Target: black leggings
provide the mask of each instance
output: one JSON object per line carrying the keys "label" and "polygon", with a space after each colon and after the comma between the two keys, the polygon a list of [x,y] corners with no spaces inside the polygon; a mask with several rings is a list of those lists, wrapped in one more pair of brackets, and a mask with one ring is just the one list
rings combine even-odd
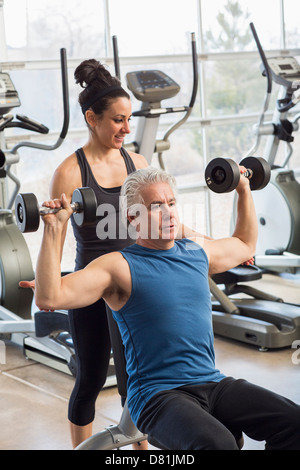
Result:
{"label": "black leggings", "polygon": [[144,433],[148,434],[149,442],[162,449],[175,450],[238,450],[236,439],[244,433],[254,440],[266,442],[266,450],[300,450],[300,406],[281,396],[243,380],[236,380],[232,378],[226,378],[218,383],[210,383],[203,385],[185,386],[173,390],[161,392],[151,398],[142,411],[137,424],[138,428]]}
{"label": "black leggings", "polygon": [[70,330],[75,350],[77,366],[77,374],[74,388],[70,397],[68,415],[69,420],[74,424],[81,426],[89,424],[94,420],[95,412],[95,402],[106,380],[110,356],[111,345],[105,305],[104,301],[101,299],[92,305],[84,308],[69,311],[69,316]]}

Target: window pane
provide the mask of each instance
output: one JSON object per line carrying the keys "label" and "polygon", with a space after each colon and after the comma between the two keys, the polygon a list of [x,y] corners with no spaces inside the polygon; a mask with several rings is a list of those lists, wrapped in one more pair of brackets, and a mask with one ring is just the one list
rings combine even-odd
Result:
{"label": "window pane", "polygon": [[235,191],[230,193],[220,194],[210,192],[211,217],[212,223],[212,232],[211,236],[216,239],[231,236],[232,232],[231,224],[234,204],[234,196]]}
{"label": "window pane", "polygon": [[[52,131],[57,130],[62,126],[63,118],[62,93],[61,86],[60,70],[19,70],[10,72],[12,80],[18,92],[21,103],[21,107],[14,110],[17,113],[23,114],[44,124]],[[22,129],[22,133],[27,132]]]}
{"label": "window pane", "polygon": [[[207,111],[207,117],[224,115],[247,114],[261,111],[267,87],[267,82],[266,78],[262,76],[260,69],[261,62],[259,58],[255,59],[243,59],[232,57],[233,58],[221,61],[208,61],[204,62],[206,90],[207,102],[206,101]],[[271,102],[270,109],[273,109],[274,103]],[[277,87],[274,85],[274,93]]]}
{"label": "window pane", "polygon": [[109,0],[109,7],[111,26],[111,33],[117,36],[120,56],[141,56],[186,53],[188,49],[190,40],[190,32],[197,32],[197,17],[196,0],[191,0],[184,2],[181,0],[151,0],[151,2],[141,2],[141,0],[131,0],[127,3],[122,0]]}
{"label": "window pane", "polygon": [[102,0],[90,0],[86,3],[79,0],[42,0],[9,0],[4,2],[4,12],[6,36],[8,51],[8,60],[22,60],[57,59],[59,48],[66,47],[69,58],[82,57],[105,56],[105,45],[103,4]]}
{"label": "window pane", "polygon": [[201,135],[198,129],[177,129],[169,138],[171,148],[163,153],[163,159],[166,170],[176,177],[179,185],[203,182],[203,169],[202,146],[202,140]]}
{"label": "window pane", "polygon": [[[52,131],[61,131],[63,120],[63,105],[62,88],[61,73],[60,69],[47,70],[32,70],[19,70],[11,71],[10,75],[19,95],[21,103],[21,107],[13,111],[23,114],[44,124]],[[69,66],[68,71],[69,101],[70,103],[70,123],[69,128],[81,128],[85,126],[84,119],[78,101],[78,95],[82,89],[74,82],[74,69]],[[27,132],[22,129],[22,133]]]}
{"label": "window pane", "polygon": [[229,156],[239,162],[245,155],[252,146],[255,141],[252,128],[254,124],[250,123],[232,124],[229,123],[222,125],[207,127],[208,143],[209,141],[208,152],[209,159],[225,156]]}
{"label": "window pane", "polygon": [[300,48],[300,41],[299,20],[299,11],[296,9],[299,8],[299,4],[295,5],[295,0],[285,0],[284,3],[285,20],[286,38],[286,48]]}
{"label": "window pane", "polygon": [[[213,52],[256,50],[256,46],[249,25],[250,21],[254,23],[259,37],[264,49],[280,47],[280,20],[279,1],[269,0],[254,0],[248,1],[242,0],[238,1],[230,0],[210,0],[208,7],[206,0],[202,1],[202,21],[205,43],[205,50]],[[272,21],[266,21],[272,12]]]}
{"label": "window pane", "polygon": [[191,227],[198,232],[203,234],[207,233],[206,222],[205,214],[206,215],[205,203],[204,190],[192,192],[179,194],[177,198],[177,207],[181,222],[188,227]]}

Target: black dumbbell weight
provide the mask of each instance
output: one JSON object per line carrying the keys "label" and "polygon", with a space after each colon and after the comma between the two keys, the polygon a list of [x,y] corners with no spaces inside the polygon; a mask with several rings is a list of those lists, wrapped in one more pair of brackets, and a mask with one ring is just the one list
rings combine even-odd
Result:
{"label": "black dumbbell weight", "polygon": [[229,158],[217,158],[210,161],[205,170],[205,180],[207,185],[213,192],[220,193],[225,193],[233,191],[237,186],[240,180],[240,175],[241,177],[239,166],[244,166],[248,171],[242,175],[250,179],[249,180],[251,190],[259,190],[264,188],[269,183],[271,175],[270,165],[261,157],[248,156],[242,160],[239,165],[233,160]]}
{"label": "black dumbbell weight", "polygon": [[239,165],[244,167],[248,169],[253,173],[251,177],[248,176],[250,180],[250,186],[251,190],[260,190],[267,186],[270,180],[271,176],[271,168],[269,164],[265,159],[261,157],[256,157],[250,156],[245,158],[241,161]]}
{"label": "black dumbbell weight", "polygon": [[[53,213],[56,213],[63,208],[57,208],[53,209],[41,206],[39,206],[36,196],[31,193],[26,193],[24,194],[18,194],[15,203],[15,216],[18,227],[22,233],[33,232],[38,231],[41,216]],[[94,191],[91,188],[85,187],[83,188],[78,188],[73,192],[71,205],[73,212],[73,216],[75,223],[79,226],[94,224],[96,220],[97,203]]]}

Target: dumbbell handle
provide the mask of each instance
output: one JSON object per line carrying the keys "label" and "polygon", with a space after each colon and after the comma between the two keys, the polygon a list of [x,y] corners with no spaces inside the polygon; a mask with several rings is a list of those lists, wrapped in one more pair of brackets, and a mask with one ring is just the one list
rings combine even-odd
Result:
{"label": "dumbbell handle", "polygon": [[245,173],[243,173],[243,177],[244,176],[249,179],[251,179],[253,175],[253,171],[251,169],[247,169]]}
{"label": "dumbbell handle", "polygon": [[[40,207],[39,208],[39,212],[40,216],[48,215],[49,214],[55,214],[64,208],[62,207],[54,208],[50,208],[42,206]],[[72,209],[73,212],[79,212],[80,208],[80,204],[78,203],[71,203],[70,205]]]}

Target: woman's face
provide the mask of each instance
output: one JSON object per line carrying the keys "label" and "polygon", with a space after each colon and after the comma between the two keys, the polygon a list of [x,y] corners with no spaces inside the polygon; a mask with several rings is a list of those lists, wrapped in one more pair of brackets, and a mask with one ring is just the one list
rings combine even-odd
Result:
{"label": "woman's face", "polygon": [[96,117],[95,124],[93,127],[94,132],[101,145],[110,148],[119,149],[122,147],[125,136],[130,133],[130,127],[129,123],[132,114],[131,107],[131,101],[125,97],[121,97],[113,100],[107,110],[103,112],[102,116],[99,118]]}

